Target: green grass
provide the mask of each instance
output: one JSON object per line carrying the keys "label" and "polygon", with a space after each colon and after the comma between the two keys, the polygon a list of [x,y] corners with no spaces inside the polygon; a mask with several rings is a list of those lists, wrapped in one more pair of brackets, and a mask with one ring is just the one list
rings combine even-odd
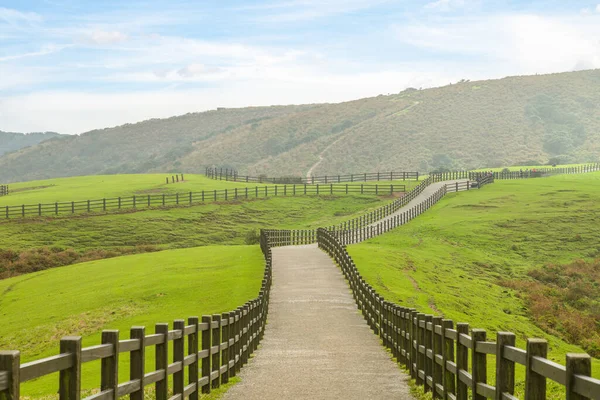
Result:
{"label": "green grass", "polygon": [[[160,322],[172,323],[174,319],[213,314],[232,310],[258,294],[264,270],[264,259],[258,246],[213,246],[182,250],[175,250],[96,261],[58,268],[0,281],[0,349],[20,349],[24,362],[58,353],[58,342],[61,337],[74,334],[83,336],[83,346],[99,344],[101,329],[120,329],[122,338],[128,338],[129,328],[135,325],[146,326],[148,334],[154,332],[154,324]],[[23,396],[56,393],[58,380],[55,374],[23,385]],[[99,387],[99,362],[84,364],[82,389]],[[121,382],[128,380],[127,360],[124,356],[121,363]],[[151,350],[147,355],[147,369],[154,370],[154,356]]]}
{"label": "green grass", "polygon": [[17,250],[47,246],[69,247],[76,250],[105,249],[151,244],[164,248],[180,248],[216,244],[243,244],[246,232],[263,228],[300,229],[331,225],[362,214],[366,210],[391,202],[390,196],[353,196],[323,196],[275,197],[264,199],[223,203],[210,203],[189,207],[171,208],[167,210],[144,210],[119,214],[91,215],[35,219],[22,219],[0,220],[0,248],[10,248]]}
{"label": "green grass", "polygon": [[[489,338],[493,340],[496,331],[512,331],[517,335],[518,345],[524,347],[526,337],[543,337],[549,340],[550,358],[564,365],[566,352],[582,352],[581,348],[545,333],[532,322],[525,305],[517,293],[500,285],[501,279],[522,278],[528,270],[550,263],[569,263],[578,258],[591,259],[600,257],[600,204],[597,200],[600,195],[600,172],[581,175],[564,175],[532,180],[499,181],[480,190],[450,194],[424,214],[402,227],[357,245],[348,246],[348,250],[361,273],[385,298],[405,306],[415,307],[426,313],[440,314],[457,322],[469,322],[471,327],[487,329]],[[600,360],[594,360],[593,374],[600,377]],[[553,393],[558,396],[557,388],[553,387]],[[518,375],[522,377],[523,370],[518,369]]]}
{"label": "green grass", "polygon": [[476,171],[487,171],[500,172],[506,168],[511,171],[529,170],[534,169],[545,169],[550,168],[550,169],[554,168],[558,169],[563,168],[579,167],[580,166],[589,165],[589,163],[581,163],[579,164],[562,164],[555,166],[557,167],[552,167],[552,165],[540,165],[518,166],[499,167],[493,168],[484,168],[473,170]]}
{"label": "green grass", "polygon": [[[135,195],[140,197],[139,202],[143,208],[145,203],[142,196],[164,194],[187,193],[191,192],[198,193],[204,190],[208,191],[249,187],[249,188],[269,186],[275,186],[269,183],[255,184],[210,179],[203,175],[184,174],[185,180],[175,183],[166,184],[165,177],[171,174],[124,174],[122,175],[106,175],[63,178],[25,182],[10,184],[10,195],[0,197],[0,206],[10,206],[46,204],[51,204],[58,202],[97,200],[121,197],[129,198]],[[404,181],[400,180],[390,181],[375,181],[363,182],[364,186],[372,186],[379,185],[382,191],[391,184],[398,185],[406,185],[406,191],[417,185],[417,181]],[[361,184],[361,182],[348,183],[355,186]],[[279,185],[281,194],[283,192],[283,185]]]}
{"label": "green grass", "polygon": [[164,179],[172,174],[132,174],[88,176],[61,178],[15,183],[9,185],[10,191],[9,196],[0,197],[0,206],[12,205],[47,203],[101,199],[105,198],[128,197],[139,195],[185,192],[221,189],[250,186],[243,183],[209,179],[203,175],[184,174],[185,181],[167,185]]}

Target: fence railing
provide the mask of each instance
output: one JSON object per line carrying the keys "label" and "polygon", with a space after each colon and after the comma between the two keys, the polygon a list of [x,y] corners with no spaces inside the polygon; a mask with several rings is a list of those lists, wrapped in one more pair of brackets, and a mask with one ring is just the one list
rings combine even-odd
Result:
{"label": "fence railing", "polygon": [[438,173],[430,173],[430,176],[433,176],[436,181],[452,180],[459,179],[465,179],[476,180],[475,178],[483,174],[487,174],[493,176],[494,179],[524,179],[542,177],[561,174],[577,174],[600,171],[600,163],[591,163],[574,167],[552,167],[532,169],[526,169],[518,171],[492,171],[488,172],[466,171],[453,171]]}
{"label": "fence railing", "polygon": [[[371,329],[381,338],[383,345],[389,349],[398,362],[406,366],[417,385],[423,386],[425,392],[431,392],[435,398],[468,400],[470,391],[472,399],[515,399],[515,364],[523,365],[525,369],[525,400],[542,400],[546,398],[546,382],[550,379],[565,387],[566,399],[600,399],[600,380],[591,378],[591,357],[586,354],[566,354],[566,366],[547,360],[548,342],[542,339],[528,339],[526,349],[516,348],[516,334],[508,332],[498,332],[495,342],[489,341],[485,329],[469,329],[468,323],[457,323],[456,328],[453,321],[398,305],[386,300],[364,280],[344,246],[333,233],[321,228],[317,232],[318,246],[331,256],[340,267],[349,284],[356,302]],[[494,365],[490,366],[495,373],[495,386],[488,384],[488,354],[495,357]]]}
{"label": "fence railing", "polygon": [[[0,400],[19,400],[21,383],[58,372],[59,393],[58,398],[62,400],[80,400],[81,394],[82,364],[101,359],[101,365],[98,374],[100,387],[97,393],[85,398],[89,400],[114,399],[129,395],[131,399],[144,400],[144,388],[154,384],[156,399],[198,399],[200,393],[208,393],[235,376],[248,361],[262,339],[267,317],[272,276],[272,260],[270,240],[267,232],[261,230],[260,243],[265,259],[265,267],[261,288],[257,297],[234,310],[225,313],[212,315],[175,320],[170,330],[168,322],[155,324],[154,334],[150,334],[141,326],[131,328],[128,339],[121,338],[119,330],[103,330],[100,344],[82,349],[82,338],[78,336],[68,336],[60,340],[60,353],[56,356],[21,364],[19,351],[0,351]],[[129,360],[129,381],[119,382],[119,359],[123,353],[127,353],[124,358]],[[146,371],[146,354],[149,347],[154,347],[155,371]]]}
{"label": "fence railing", "polygon": [[4,196],[9,194],[9,186],[7,185],[0,185],[0,196]]}
{"label": "fence railing", "polygon": [[398,184],[346,184],[310,185],[304,184],[302,185],[278,185],[258,187],[248,187],[217,190],[203,190],[199,192],[189,192],[169,194],[141,195],[90,200],[9,206],[0,206],[0,218],[36,216],[54,216],[62,214],[69,214],[114,211],[126,209],[134,209],[189,205],[221,201],[231,201],[243,199],[262,198],[273,196],[326,195],[355,195],[359,194],[372,195],[383,195],[406,191],[406,186]]}
{"label": "fence railing", "polygon": [[211,179],[231,181],[239,182],[256,183],[293,184],[322,184],[335,183],[356,182],[379,181],[404,180],[419,180],[419,172],[380,172],[322,176],[300,177],[288,176],[290,177],[276,177],[258,176],[258,177],[238,175],[236,170],[225,168],[206,168],[205,175]]}
{"label": "fence railing", "polygon": [[184,174],[182,173],[180,174],[176,174],[171,176],[171,182],[169,182],[169,177],[166,177],[166,184],[180,182],[184,182]]}

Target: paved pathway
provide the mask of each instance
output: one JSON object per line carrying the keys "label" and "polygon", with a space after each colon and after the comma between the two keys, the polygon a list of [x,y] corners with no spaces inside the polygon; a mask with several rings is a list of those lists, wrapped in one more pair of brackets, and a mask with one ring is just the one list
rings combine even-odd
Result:
{"label": "paved pathway", "polygon": [[[453,185],[457,183],[463,183],[469,181],[466,179],[460,179],[458,180],[444,181],[430,184],[417,196],[406,205],[398,210],[394,213],[382,219],[375,222],[368,226],[377,226],[380,222],[389,220],[411,208],[420,203],[424,200],[428,198],[445,185]],[[449,188],[447,192],[452,192],[456,189]]]}
{"label": "paved pathway", "polygon": [[328,256],[314,245],[273,248],[273,283],[268,321],[264,338],[256,355],[241,372],[241,381],[226,392],[223,398],[229,400],[334,399],[412,399],[409,393],[407,376],[397,367],[359,313],[341,272]]}

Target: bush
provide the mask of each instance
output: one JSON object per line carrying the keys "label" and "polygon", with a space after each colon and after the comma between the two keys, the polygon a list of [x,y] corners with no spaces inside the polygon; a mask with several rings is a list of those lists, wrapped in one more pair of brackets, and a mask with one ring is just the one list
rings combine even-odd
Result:
{"label": "bush", "polygon": [[252,245],[259,244],[260,240],[260,235],[259,231],[253,229],[246,232],[245,239],[245,244],[250,245]]}

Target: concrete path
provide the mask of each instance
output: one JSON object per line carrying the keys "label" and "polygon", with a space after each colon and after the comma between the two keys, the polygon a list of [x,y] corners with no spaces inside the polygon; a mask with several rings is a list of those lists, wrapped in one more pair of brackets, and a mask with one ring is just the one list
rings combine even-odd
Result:
{"label": "concrete path", "polygon": [[[417,196],[406,205],[398,210],[394,213],[388,216],[369,225],[370,226],[375,226],[384,221],[392,219],[418,204],[428,198],[445,185],[452,185],[457,183],[463,183],[469,181],[466,179],[460,179],[458,180],[444,181],[430,184]],[[456,190],[449,188],[449,193]]]}
{"label": "concrete path", "polygon": [[228,400],[333,399],[412,399],[409,393],[408,378],[398,367],[369,328],[357,308],[341,272],[328,256],[314,245],[273,248],[273,283],[268,321],[264,338],[256,355],[241,372],[241,381],[226,392],[223,398]]}

